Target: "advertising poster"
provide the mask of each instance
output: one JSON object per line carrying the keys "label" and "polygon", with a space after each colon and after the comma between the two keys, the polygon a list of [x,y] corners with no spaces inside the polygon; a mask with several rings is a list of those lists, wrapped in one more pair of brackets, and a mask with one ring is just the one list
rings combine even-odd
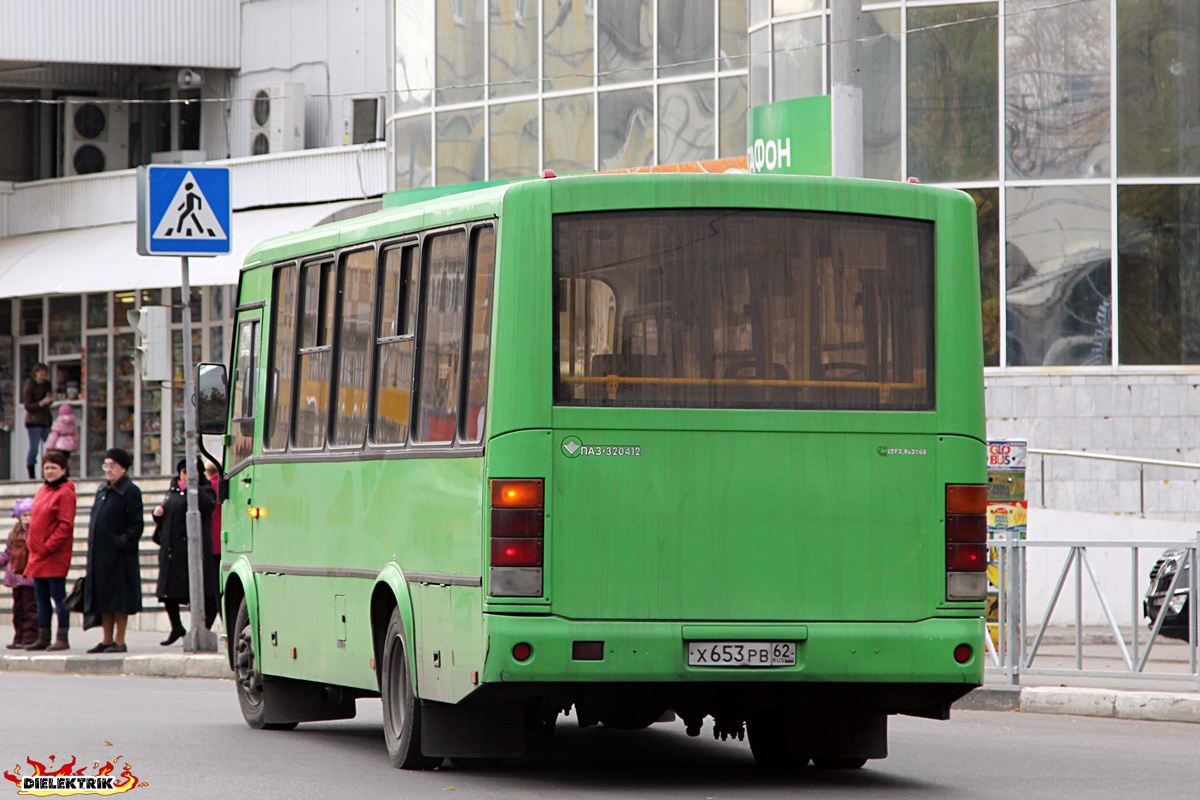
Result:
{"label": "advertising poster", "polygon": [[[1025,496],[1027,445],[1025,440],[990,440],[988,444],[988,480],[987,527],[989,540],[1017,538],[1026,539],[1028,506]],[[999,550],[993,547],[989,549],[989,563],[988,567],[989,591],[986,616],[989,630],[994,642],[998,639],[996,627],[998,619],[1000,579]]]}

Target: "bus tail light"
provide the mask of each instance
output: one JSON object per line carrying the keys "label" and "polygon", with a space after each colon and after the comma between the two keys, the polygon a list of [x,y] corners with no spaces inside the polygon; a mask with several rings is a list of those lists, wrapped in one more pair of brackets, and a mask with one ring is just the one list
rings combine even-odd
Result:
{"label": "bus tail light", "polygon": [[501,597],[535,597],[542,595],[544,556],[544,481],[540,479],[495,479],[490,481],[490,552],[489,595]]}
{"label": "bus tail light", "polygon": [[982,601],[986,599],[988,554],[987,541],[987,486],[979,484],[945,486],[945,543],[946,599],[952,601]]}

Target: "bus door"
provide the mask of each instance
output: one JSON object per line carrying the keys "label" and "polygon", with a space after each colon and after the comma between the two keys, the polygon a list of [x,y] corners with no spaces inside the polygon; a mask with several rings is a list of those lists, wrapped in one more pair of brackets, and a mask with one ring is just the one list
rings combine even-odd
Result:
{"label": "bus door", "polygon": [[256,450],[257,390],[258,386],[259,344],[261,321],[260,310],[238,316],[230,399],[230,423],[226,471],[229,478],[228,501],[222,516],[223,550],[234,553],[248,553],[253,551],[253,530],[257,512],[254,499],[254,467],[253,456]]}

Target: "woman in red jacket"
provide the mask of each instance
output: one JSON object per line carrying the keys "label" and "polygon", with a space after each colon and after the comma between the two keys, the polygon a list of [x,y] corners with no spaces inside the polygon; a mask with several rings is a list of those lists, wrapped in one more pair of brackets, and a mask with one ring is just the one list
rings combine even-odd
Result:
{"label": "woman in red jacket", "polygon": [[[68,478],[66,455],[60,451],[48,450],[43,456],[44,483],[35,496],[27,542],[29,556],[24,575],[34,578],[34,590],[38,608],[38,638],[27,650],[68,650],[69,612],[65,605],[66,581],[72,555],[76,496],[74,484]],[[58,627],[54,644],[50,642],[52,603],[58,619]]]}

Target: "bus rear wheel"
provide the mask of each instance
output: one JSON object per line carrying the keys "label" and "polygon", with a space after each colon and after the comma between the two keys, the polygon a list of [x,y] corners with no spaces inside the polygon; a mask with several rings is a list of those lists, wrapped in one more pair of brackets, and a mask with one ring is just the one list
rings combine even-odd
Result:
{"label": "bus rear wheel", "polygon": [[752,754],[759,766],[769,769],[799,769],[806,766],[809,760],[808,756],[793,754],[790,747],[787,726],[787,719],[784,713],[778,710],[761,710],[751,715],[747,720],[747,733]]}
{"label": "bus rear wheel", "polygon": [[440,765],[443,759],[423,755],[421,751],[421,735],[420,704],[412,687],[409,671],[405,630],[398,608],[392,612],[382,649],[383,653],[380,687],[383,710],[385,741],[391,761],[396,768],[415,770],[431,769]]}
{"label": "bus rear wheel", "polygon": [[247,724],[251,729],[276,730],[290,730],[296,727],[297,722],[281,723],[269,723],[265,721],[267,716],[267,703],[264,693],[265,679],[258,667],[247,603],[244,597],[239,606],[233,630],[235,638],[235,657],[234,662],[235,680],[240,709]]}

